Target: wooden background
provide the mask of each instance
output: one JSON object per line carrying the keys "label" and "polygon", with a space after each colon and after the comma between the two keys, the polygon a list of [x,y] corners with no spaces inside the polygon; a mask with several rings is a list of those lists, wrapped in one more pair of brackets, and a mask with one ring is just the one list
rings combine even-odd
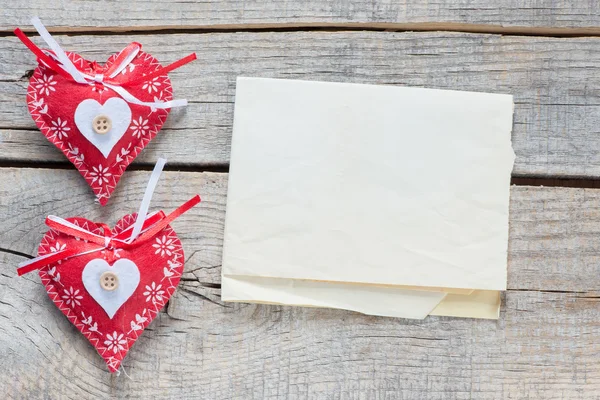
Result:
{"label": "wooden background", "polygon": [[[600,396],[600,193],[597,179],[600,174],[600,14],[597,1],[515,0],[392,1],[342,0],[228,0],[182,1],[10,0],[0,5],[0,324],[0,393],[11,399],[153,398],[204,399],[594,399]],[[220,264],[235,83],[239,75],[399,85],[509,93],[515,96],[513,144],[517,156],[512,190],[508,289],[499,321],[430,317],[421,321],[372,317],[344,311],[241,304],[222,305],[219,298]],[[195,193],[202,194],[203,204],[173,223],[188,255],[184,280],[166,308],[139,339],[123,363],[129,377],[111,375],[93,348],[50,302],[37,276],[16,277],[17,252],[34,254],[45,228],[43,217],[50,213],[63,216],[79,215],[111,223],[137,207],[154,161],[162,154],[171,160],[153,201],[153,208],[172,209]],[[10,32],[16,25],[31,31],[29,18],[38,14],[64,48],[101,61],[134,39],[165,64],[195,50],[200,60],[171,74],[176,96],[192,102],[186,111],[174,110],[163,130],[125,174],[108,206],[101,208],[75,169],[37,130],[26,109],[27,72],[35,66],[35,59]]]}

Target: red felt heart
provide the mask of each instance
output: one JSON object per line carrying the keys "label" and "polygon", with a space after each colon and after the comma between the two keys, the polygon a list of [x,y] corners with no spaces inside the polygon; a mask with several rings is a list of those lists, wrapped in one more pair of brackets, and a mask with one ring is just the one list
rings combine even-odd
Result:
{"label": "red felt heart", "polygon": [[[116,372],[126,354],[143,331],[157,315],[174,292],[183,272],[184,255],[181,243],[173,229],[168,225],[153,238],[132,249],[107,249],[77,256],[40,269],[39,274],[50,298],[96,349],[106,362],[111,372]],[[44,236],[38,250],[38,255],[44,255],[75,247],[82,252],[89,250],[98,249],[98,244],[87,242],[51,229]],[[90,232],[109,237],[119,234],[135,223],[136,213],[122,218],[112,231],[106,225],[92,222],[83,218],[71,218],[67,220]],[[113,291],[105,290],[102,286],[100,271],[91,271],[97,273],[96,278],[90,280],[89,265],[103,268],[116,276],[117,289]],[[138,283],[122,268],[125,263],[130,269],[139,269],[139,279]],[[112,302],[113,310],[107,312],[107,303],[116,299],[118,303]],[[119,293],[119,288],[133,287],[130,292]],[[130,296],[123,300],[123,293]],[[114,313],[111,319],[108,313]]]}
{"label": "red felt heart", "polygon": [[[106,204],[126,168],[158,132],[165,122],[170,110],[131,103],[124,100],[116,92],[100,83],[82,84],[69,79],[40,63],[33,73],[28,87],[27,100],[29,111],[39,129],[55,146],[59,148],[76,167],[91,187],[102,205]],[[163,66],[150,54],[140,51],[133,59],[117,76],[109,79],[115,84],[133,83],[124,87],[134,97],[143,102],[172,101],[172,88],[170,80],[166,74],[144,81],[142,77],[151,73]],[[90,76],[107,76],[108,72],[115,69],[113,65],[119,54],[112,55],[103,66],[85,59],[74,53],[67,52],[67,56],[80,71]],[[95,116],[107,116],[113,119],[111,130],[106,134],[99,134],[91,130]],[[88,130],[87,137],[81,131],[78,126]],[[76,113],[79,119],[76,124]]]}

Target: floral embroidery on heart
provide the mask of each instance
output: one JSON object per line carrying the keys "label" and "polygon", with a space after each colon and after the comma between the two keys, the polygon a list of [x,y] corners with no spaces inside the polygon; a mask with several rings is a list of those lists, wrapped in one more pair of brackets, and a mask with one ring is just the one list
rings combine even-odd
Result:
{"label": "floral embroidery on heart", "polygon": [[138,314],[135,315],[135,320],[130,321],[131,330],[126,334],[129,334],[134,331],[141,330],[143,329],[143,325],[148,319],[149,318],[145,317],[147,311],[144,307],[144,309],[141,314],[142,315]]}
{"label": "floral embroidery on heart", "polygon": [[80,290],[78,289],[73,289],[73,287],[68,288],[70,289],[64,289],[64,293],[61,297],[66,302],[67,306],[72,306],[72,307],[81,305],[80,300],[82,300],[83,296],[79,294]]}
{"label": "floral embroidery on heart", "polygon": [[158,92],[158,88],[162,85],[158,78],[155,78],[145,83],[142,87],[142,89],[147,89],[149,93]]}
{"label": "floral embroidery on heart", "polygon": [[149,130],[148,119],[144,119],[140,116],[138,120],[133,120],[130,129],[133,130],[133,136],[139,139],[146,134]]}
{"label": "floral embroidery on heart", "polygon": [[[140,268],[142,275],[139,285],[134,294],[117,312],[124,317],[126,323],[120,330],[115,327],[123,325],[116,320],[114,324],[95,301],[87,294],[81,282],[81,273],[77,274],[77,268],[83,269],[83,266],[76,267],[81,261],[76,259],[64,261],[39,270],[39,274],[50,298],[56,305],[93,345],[104,358],[109,368],[113,372],[117,370],[126,354],[142,332],[153,320],[174,292],[183,272],[183,250],[179,240],[171,228],[167,227],[160,238],[164,237],[171,247],[171,255],[167,259],[170,276],[165,279],[164,271],[152,263]],[[51,254],[68,249],[71,243],[81,242],[50,229],[43,238],[38,251],[39,255]],[[99,234],[104,234],[103,229],[92,222],[81,218],[68,219],[74,224],[86,230]],[[122,232],[134,223],[136,215],[132,214],[124,217],[115,227],[113,233]],[[106,250],[105,257],[109,260],[113,258],[115,252]],[[154,242],[148,242],[147,247],[154,254]],[[117,258],[126,251],[118,248]],[[75,283],[78,278],[78,288]]]}
{"label": "floral embroidery on heart", "polygon": [[156,243],[152,245],[155,249],[156,249],[155,254],[160,254],[161,257],[167,256],[171,256],[173,251],[175,247],[173,244],[173,240],[168,238],[167,237],[163,235],[162,238],[156,238]]}
{"label": "floral embroidery on heart", "polygon": [[50,130],[55,133],[51,137],[55,137],[59,140],[61,140],[68,137],[68,133],[71,129],[71,128],[67,126],[67,121],[63,120],[59,117],[56,121],[51,121],[51,125]]}
{"label": "floral embroidery on heart", "polygon": [[86,317],[85,313],[83,312],[80,314],[82,315],[82,319],[81,321],[83,325],[86,325],[89,332],[95,332],[101,336],[103,335],[98,331],[98,326],[97,322],[93,322],[92,316]]}
{"label": "floral embroidery on heart", "polygon": [[156,285],[156,283],[152,281],[151,286],[146,284],[146,290],[143,294],[146,298],[146,302],[150,302],[151,300],[154,304],[158,301],[162,301],[162,298],[165,292],[165,291],[160,289],[162,289],[162,284]]}
{"label": "floral embroidery on heart", "polygon": [[[137,106],[131,106],[132,119],[121,139],[114,144],[119,150],[110,152],[106,157],[82,135],[74,122],[74,109],[69,115],[62,100],[67,95],[67,91],[72,92],[71,96],[84,99],[105,96],[109,92],[99,93],[94,90],[96,86],[80,87],[76,83],[67,84],[63,78],[53,73],[44,66],[40,64],[36,69],[33,76],[28,92],[29,110],[38,127],[52,143],[60,149],[81,173],[96,194],[101,203],[105,205],[125,170],[141,151],[158,133],[168,116],[169,110]],[[161,84],[162,92],[146,97],[147,101],[172,101],[172,89],[168,76],[157,77]],[[141,52],[133,62],[139,66],[138,71],[153,71],[162,67],[151,55]],[[83,69],[86,61],[76,54],[67,53],[75,64]],[[107,60],[107,65],[114,61],[116,54]],[[102,171],[99,171],[98,165],[102,165]]]}
{"label": "floral embroidery on heart", "polygon": [[115,330],[112,335],[108,333],[106,336],[107,340],[103,341],[108,351],[112,350],[115,354],[119,351],[125,350],[125,347],[121,346],[127,344],[127,340],[123,339],[124,333],[118,334]]}
{"label": "floral embroidery on heart", "polygon": [[109,172],[109,168],[108,167],[104,167],[100,164],[96,167],[92,167],[92,171],[88,172],[92,180],[92,183],[98,182],[100,185],[109,183],[109,178],[113,175]]}
{"label": "floral embroidery on heart", "polygon": [[[171,108],[187,105],[186,100],[173,100],[173,91],[167,73],[195,59],[193,54],[164,67],[151,55],[142,51],[140,43],[132,43],[120,52],[111,56],[104,65],[88,61],[77,54],[63,51],[59,46],[53,51],[42,51],[17,28],[14,33],[38,58],[38,65],[30,79],[27,94],[28,109],[34,121],[42,133],[71,161],[91,187],[101,205],[106,204],[125,170],[137,156],[159,132],[166,120]],[[90,130],[92,119],[100,115],[101,106],[91,113],[85,114],[85,118],[78,114],[78,106],[89,100],[102,105],[119,100],[122,104],[111,112],[109,117],[114,117],[112,126],[104,136]],[[32,24],[48,44],[52,39],[39,20],[34,18]],[[103,169],[99,179],[97,167],[101,164]]]}
{"label": "floral embroidery on heart", "polygon": [[52,75],[42,74],[41,73],[41,77],[36,78],[34,86],[39,91],[40,95],[45,94],[47,97],[52,92],[56,91],[54,86],[58,83],[54,79]]}
{"label": "floral embroidery on heart", "polygon": [[98,224],[79,217],[66,219],[51,215],[46,218],[46,224],[50,228],[43,237],[38,249],[38,257],[21,262],[17,271],[21,275],[37,270],[49,297],[57,307],[88,340],[103,358],[111,372],[117,372],[124,357],[146,327],[150,324],[174,293],[183,273],[184,252],[181,243],[169,224],[201,201],[199,196],[195,195],[168,215],[161,211],[147,214],[153,191],[166,160],[159,159],[152,173],[139,209],[139,214],[125,215],[112,230],[106,224]]}
{"label": "floral embroidery on heart", "polygon": [[47,272],[48,276],[51,277],[52,280],[57,283],[60,283],[60,273],[56,271],[56,267],[51,267]]}
{"label": "floral embroidery on heart", "polygon": [[58,252],[64,250],[66,247],[66,245],[61,243],[57,241],[54,246],[50,246],[50,251],[53,252]]}

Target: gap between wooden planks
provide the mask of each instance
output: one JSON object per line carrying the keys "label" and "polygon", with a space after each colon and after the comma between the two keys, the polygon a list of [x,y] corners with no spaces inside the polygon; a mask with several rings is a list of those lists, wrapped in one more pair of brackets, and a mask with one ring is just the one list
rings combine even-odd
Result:
{"label": "gap between wooden planks", "polygon": [[[146,330],[126,360],[125,367],[133,380],[110,377],[95,352],[50,302],[36,276],[17,277],[13,270],[20,257],[0,252],[0,308],[0,370],[7,371],[0,388],[10,398],[32,397],[71,398],[105,397],[119,393],[141,398],[161,398],[167,393],[175,398],[243,399],[256,398],[325,398],[329,391],[351,392],[350,398],[359,398],[365,386],[378,391],[394,390],[412,398],[423,393],[441,395],[433,398],[464,398],[497,399],[499,393],[535,393],[540,399],[558,391],[566,398],[593,399],[600,385],[600,372],[597,367],[599,316],[598,304],[600,280],[595,249],[600,245],[600,191],[568,188],[512,188],[508,286],[501,318],[497,321],[433,317],[420,321],[367,316],[339,310],[238,304],[225,307],[217,306],[219,281],[226,198],[227,174],[165,172],[153,199],[152,209],[171,210],[197,191],[205,201],[173,223],[186,251],[186,275],[164,313]],[[107,209],[93,204],[93,195],[75,170],[0,168],[0,220],[4,221],[0,237],[2,246],[31,255],[46,228],[40,214],[79,215],[113,224],[119,216],[134,211],[145,189],[149,172],[132,172],[125,174]],[[298,378],[314,396],[293,395]],[[263,390],[274,384],[282,385],[276,396],[262,396]]]}
{"label": "gap between wooden planks", "polygon": [[[595,292],[600,285],[600,277],[597,273],[597,249],[600,245],[600,191],[580,188],[558,188],[512,187],[511,192],[510,216],[509,272],[508,289],[520,290],[560,291],[566,293],[578,293]],[[51,214],[62,216],[82,215],[91,220],[103,221],[111,226],[123,215],[136,211],[147,184],[149,171],[130,171],[124,175],[108,207],[99,207],[94,201],[93,193],[74,169],[16,168],[0,168],[0,218],[3,222],[3,229],[0,233],[0,244],[3,249],[30,255],[34,254],[42,234],[47,230],[43,216]],[[183,215],[173,224],[186,249],[186,272],[193,271],[202,266],[220,266],[223,230],[224,226],[228,173],[166,171],[161,178],[152,201],[152,209],[172,210],[195,194],[201,194],[203,201],[194,210]],[[204,282],[219,283],[220,274],[202,278]],[[372,199],[373,207],[378,199]]]}
{"label": "gap between wooden planks", "polygon": [[[518,186],[541,187],[589,188],[600,189],[600,179],[571,179],[544,177],[513,177],[511,180],[511,185]],[[0,160],[0,168],[37,168],[44,169],[73,170],[73,165],[67,162],[34,162],[22,161]],[[192,172],[203,173],[208,172],[215,173],[229,173],[229,164],[220,164],[196,166],[190,165],[167,165],[163,169],[167,171]],[[155,166],[148,164],[132,164],[126,169],[129,171],[152,171]]]}
{"label": "gap between wooden planks", "polygon": [[[489,25],[441,23],[419,23],[415,24],[373,23],[359,24],[355,23],[337,24],[325,24],[307,23],[305,24],[256,24],[220,25],[215,32],[258,31],[288,31],[293,32],[299,30],[365,30],[381,31],[386,30],[409,30],[413,28],[424,32],[438,29],[451,31],[466,32],[520,34],[519,27],[505,27]],[[568,179],[575,175],[558,178],[531,175],[521,172],[512,181],[513,185],[525,186],[569,187],[580,188],[600,188],[600,180],[586,178],[580,179]],[[0,167],[42,168],[61,169],[69,168],[70,164],[57,159],[51,158],[47,160],[32,161],[16,159],[10,159],[0,160]],[[228,172],[228,162],[211,162],[200,165],[189,165],[181,164],[170,167],[169,170],[177,170],[199,172]],[[587,28],[540,28],[532,27],[525,30],[542,35],[575,36],[583,32],[589,33]],[[210,33],[211,27],[190,28],[185,26],[181,28],[169,28],[172,33],[185,33],[188,29],[195,33]],[[65,28],[65,32],[78,31],[81,35],[90,36],[107,34],[109,28],[101,28],[97,31],[92,32],[75,28]],[[149,170],[153,166],[144,164],[135,164],[130,167],[131,170]],[[15,127],[0,128],[2,129],[27,132],[31,129]],[[155,33],[160,31],[161,27],[147,27],[149,31]],[[133,27],[139,33],[149,33],[140,27]],[[590,31],[592,36],[600,35],[600,27],[594,32]],[[60,32],[60,27],[54,27],[55,31]],[[114,32],[106,37],[115,36]],[[121,33],[128,33],[122,29]]]}
{"label": "gap between wooden planks", "polygon": [[577,188],[593,188],[595,189],[600,188],[600,179],[572,179],[550,178],[538,177],[540,178],[530,177],[514,177],[510,180],[512,185],[521,186],[544,187],[554,187]]}
{"label": "gap between wooden planks", "polygon": [[[192,25],[170,26],[130,26],[126,27],[112,26],[76,27],[60,26],[48,27],[49,31],[54,34],[83,35],[123,34],[132,35],[161,34],[193,34],[239,32],[285,32],[308,31],[375,31],[404,32],[453,32],[526,36],[561,37],[595,37],[600,36],[600,27],[543,27],[507,26],[488,24],[455,23],[447,22],[395,23],[384,22],[352,23],[331,23],[315,22],[313,23],[287,23],[221,24],[196,26]],[[12,29],[0,29],[0,37],[13,35]],[[20,27],[23,31],[37,35],[36,31],[29,26]]]}
{"label": "gap between wooden planks", "polygon": [[[177,98],[188,98],[191,104],[184,110],[173,110],[161,132],[134,163],[153,164],[157,155],[165,155],[173,164],[203,166],[227,165],[229,160],[236,76],[248,76],[413,86],[497,93],[513,93],[515,101],[513,147],[517,156],[514,172],[515,177],[550,177],[596,179],[600,176],[600,106],[598,102],[600,57],[597,52],[600,38],[547,38],[451,33],[341,32],[257,32],[253,33],[224,33],[201,35],[148,35],[135,38],[158,59],[172,61],[192,51],[198,52],[198,61],[173,72],[172,80]],[[35,65],[35,58],[14,38],[6,38],[0,42],[0,160],[7,162],[64,162],[64,157],[40,134],[27,111],[24,99],[27,83],[24,73]],[[126,45],[132,39],[124,35],[87,36],[57,36],[62,46],[92,59],[103,60],[107,54]]]}
{"label": "gap between wooden planks", "polygon": [[[588,30],[600,26],[600,16],[597,12],[597,0],[526,2],[516,2],[512,0],[433,0],[424,2],[414,1],[316,0],[291,1],[283,0],[204,0],[200,1],[178,0],[151,1],[145,0],[131,0],[123,2],[83,0],[38,0],[33,3],[27,0],[10,0],[3,3],[3,18],[0,22],[0,30],[9,31],[17,24],[21,26],[27,25],[32,15],[38,15],[50,28],[70,29],[128,31],[134,29],[176,29],[180,27],[191,29],[276,29],[280,26],[298,30],[304,27],[341,26],[345,28],[358,26],[362,29],[380,28],[413,30],[420,29],[503,29],[507,27],[515,28],[519,32],[529,32],[531,27],[544,34],[556,32],[555,28],[574,28],[587,35]],[[96,28],[104,24],[110,24],[110,28]]]}

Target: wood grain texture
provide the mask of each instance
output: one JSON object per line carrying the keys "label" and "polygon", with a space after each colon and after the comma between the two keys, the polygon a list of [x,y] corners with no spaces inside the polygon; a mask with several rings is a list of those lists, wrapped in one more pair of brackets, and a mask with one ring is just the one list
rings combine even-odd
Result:
{"label": "wood grain texture", "polygon": [[[514,176],[600,177],[600,38],[548,38],[449,33],[339,32],[280,32],[244,33],[136,36],[135,40],[144,44],[144,48],[167,64],[193,51],[198,53],[199,60],[171,73],[176,97],[189,99],[190,105],[184,110],[173,110],[162,132],[139,157],[138,163],[152,165],[159,155],[167,156],[173,165],[227,165],[229,160],[236,76],[251,76],[398,85],[514,94],[515,102],[513,145],[517,155]],[[26,108],[25,98],[27,79],[22,76],[36,65],[34,58],[15,37],[0,40],[0,161],[66,162],[65,158],[38,132]],[[92,59],[104,60],[111,51],[119,51],[132,38],[118,36],[97,36],[57,37],[65,48],[79,52]]]}
{"label": "wood grain texture", "polygon": [[94,0],[39,0],[32,2],[25,0],[12,0],[3,5],[0,29],[10,31],[16,26],[28,27],[31,16],[37,15],[50,27],[62,29],[101,29],[97,25],[105,25],[104,29],[119,30],[170,28],[186,28],[236,26],[318,24],[378,23],[397,24],[430,23],[478,24],[504,26],[576,28],[600,26],[600,16],[595,0],[564,1],[548,0],[538,1],[494,0],[414,1],[402,0],[398,1],[388,0],[371,1],[355,0],[307,0],[303,1],[267,0],[254,1],[232,0],[221,1],[217,0],[193,1],[158,0],[104,1],[100,3]]}
{"label": "wood grain texture", "polygon": [[[124,367],[131,378],[111,376],[95,351],[49,300],[36,274],[18,278],[14,270],[20,257],[0,252],[0,391],[10,398],[50,398],[73,399],[97,397],[125,398],[230,399],[595,399],[600,389],[600,308],[600,277],[597,250],[600,245],[600,189],[512,187],[509,262],[509,287],[499,321],[433,317],[420,321],[366,316],[346,311],[241,304],[218,306],[218,291],[209,287],[220,282],[220,263],[227,174],[166,172],[158,186],[152,208],[170,210],[198,191],[203,197],[203,203],[173,223],[187,254],[186,276],[168,306],[143,334],[125,360]],[[42,216],[52,213],[63,216],[81,215],[113,224],[121,215],[135,210],[150,172],[127,172],[106,209],[93,204],[93,196],[75,171],[0,168],[0,220],[4,221],[0,236],[1,247],[32,254],[45,230]]]}

